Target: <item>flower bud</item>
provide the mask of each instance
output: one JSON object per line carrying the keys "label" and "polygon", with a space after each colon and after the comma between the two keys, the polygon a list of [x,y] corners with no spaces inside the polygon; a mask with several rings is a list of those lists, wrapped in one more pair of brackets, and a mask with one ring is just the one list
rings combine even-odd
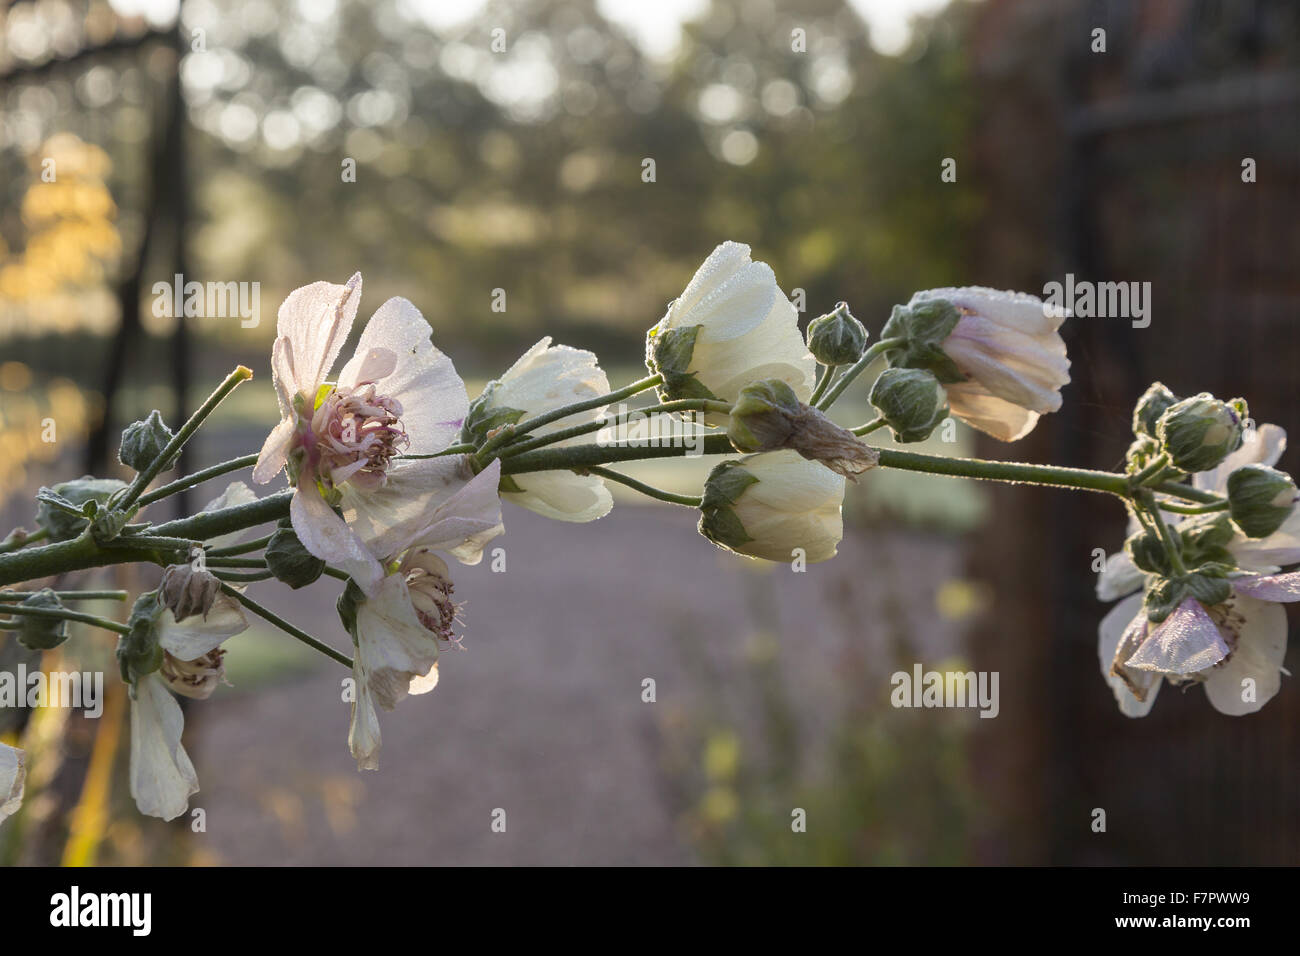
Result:
{"label": "flower bud", "polygon": [[1172,404],[1159,418],[1157,432],[1163,448],[1175,466],[1190,473],[1207,471],[1222,462],[1226,456],[1240,448],[1243,438],[1243,422],[1247,415],[1246,403],[1240,398],[1225,403],[1206,392]]}
{"label": "flower bud", "polygon": [[224,649],[218,647],[193,660],[183,661],[164,650],[158,673],[172,691],[183,696],[195,699],[208,699],[224,677]]}
{"label": "flower bud", "polygon": [[1132,424],[1134,435],[1156,438],[1159,419],[1167,409],[1178,401],[1175,395],[1160,382],[1155,382],[1147,390],[1135,405]]}
{"label": "flower bud", "polygon": [[747,556],[787,562],[800,556],[809,564],[833,558],[843,532],[841,511],[845,479],[787,450],[747,456],[739,460],[722,462],[712,470],[705,485],[698,531],[722,547]]}
{"label": "flower bud", "polygon": [[1160,446],[1158,441],[1145,435],[1138,435],[1130,445],[1125,456],[1127,474],[1136,474],[1142,471],[1160,456]]}
{"label": "flower bud", "polygon": [[808,349],[817,361],[829,367],[850,365],[858,361],[865,350],[868,337],[867,329],[850,313],[847,303],[840,301],[832,312],[812,320],[807,327],[806,338]]}
{"label": "flower bud", "polygon": [[170,565],[163,573],[158,592],[162,606],[172,611],[175,620],[179,622],[194,615],[200,615],[206,618],[220,589],[221,581],[207,570],[197,568],[190,564]]}
{"label": "flower bud", "polygon": [[159,642],[158,622],[163,610],[157,591],[143,593],[135,602],[127,623],[129,630],[119,638],[116,655],[123,681],[134,686],[139,679],[158,670],[163,662],[164,651]]}
{"label": "flower bud", "polygon": [[742,388],[730,415],[727,434],[733,446],[743,452],[762,452],[787,448],[795,450],[806,459],[820,461],[836,473],[852,477],[874,466],[878,460],[878,453],[846,429],[833,423],[824,413],[801,402],[788,384],[777,378],[750,384]]}
{"label": "flower bud", "polygon": [[[1129,555],[1136,567],[1147,573],[1167,575],[1173,571],[1168,553],[1161,539],[1156,533],[1143,529],[1129,537],[1124,544],[1124,549]],[[1177,548],[1180,541],[1175,535],[1173,539]]]}
{"label": "flower bud", "polygon": [[1227,479],[1227,493],[1232,521],[1250,538],[1263,538],[1278,530],[1291,513],[1296,497],[1297,488],[1291,477],[1285,473],[1262,464],[1247,464],[1233,471]]}
{"label": "flower bud", "polygon": [[[789,384],[801,400],[808,400],[815,385],[816,362],[799,331],[796,310],[778,286],[770,266],[751,260],[749,246],[727,241],[714,250],[679,297],[671,303],[664,318],[647,332],[646,363],[649,370],[664,377],[657,391],[661,400],[697,398],[733,401],[744,386],[756,380],[778,378]],[[708,424],[721,424],[706,412],[704,419]]]}
{"label": "flower bud", "polygon": [[272,535],[265,550],[265,558],[268,568],[278,580],[288,585],[292,589],[298,589],[316,581],[323,572],[327,562],[311,554],[301,542],[287,519],[282,519],[277,529]]}
{"label": "flower bud", "polygon": [[[28,615],[19,615],[17,636],[19,643],[32,650],[46,650],[59,646],[67,639],[66,620]],[[22,601],[19,606],[55,610],[60,609],[64,606],[52,589],[44,588]],[[4,612],[4,605],[0,605],[0,613]]]}
{"label": "flower bud", "polygon": [[[119,448],[119,462],[138,472],[143,471],[152,465],[175,435],[165,424],[158,410],[152,410],[145,420],[137,421],[126,427],[122,433]],[[164,470],[173,464],[179,451],[163,466]]]}
{"label": "flower bud", "polygon": [[924,369],[889,368],[882,373],[873,386],[870,401],[890,428],[896,441],[907,443],[925,440],[948,415],[946,391],[932,372]]}
{"label": "flower bud", "polygon": [[[98,479],[87,475],[80,478],[56,484],[52,489],[41,488],[42,492],[53,493],[75,508],[81,509],[87,501],[93,500],[100,505],[106,504],[110,497],[126,487],[125,483],[115,479]],[[75,515],[42,499],[39,503],[35,520],[40,527],[48,531],[50,540],[55,542],[74,539],[84,531],[88,523],[87,517]]]}

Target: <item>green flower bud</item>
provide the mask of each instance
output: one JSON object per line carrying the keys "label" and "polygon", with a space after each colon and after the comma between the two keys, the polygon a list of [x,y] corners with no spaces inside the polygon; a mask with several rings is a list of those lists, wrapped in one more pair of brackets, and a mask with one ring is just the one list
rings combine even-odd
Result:
{"label": "green flower bud", "polygon": [[[67,639],[66,620],[26,615],[19,615],[17,636],[19,643],[32,650],[46,650],[59,646]],[[19,606],[55,610],[60,609],[64,606],[52,589],[44,588],[22,601]],[[4,606],[0,605],[0,614]]]}
{"label": "green flower bud", "polygon": [[1134,435],[1156,438],[1159,419],[1168,408],[1177,402],[1176,396],[1159,381],[1151,385],[1139,400],[1134,409],[1132,424]]}
{"label": "green flower bud", "polygon": [[812,320],[807,327],[806,342],[809,350],[820,363],[829,367],[851,365],[860,359],[866,348],[868,333],[864,326],[850,313],[847,303],[840,301],[832,312]]}
{"label": "green flower bud", "polygon": [[1163,622],[1186,598],[1189,594],[1188,584],[1185,578],[1153,577],[1148,580],[1144,601],[1144,607],[1149,621],[1153,623]]}
{"label": "green flower bud", "polygon": [[1161,453],[1159,442],[1152,438],[1145,435],[1139,435],[1130,445],[1125,457],[1126,463],[1126,473],[1136,475],[1157,459]]}
{"label": "green flower bud", "polygon": [[933,373],[924,369],[890,368],[885,370],[875,382],[870,395],[870,402],[888,424],[896,441],[907,443],[925,440],[949,414],[946,391]]}
{"label": "green flower bud", "polygon": [[1288,474],[1262,464],[1248,464],[1233,471],[1227,479],[1227,492],[1232,521],[1250,538],[1263,538],[1278,530],[1289,516],[1295,502],[1297,489],[1295,483]]}
{"label": "green flower bud", "polygon": [[809,460],[819,461],[838,474],[854,476],[874,466],[878,460],[878,453],[851,432],[832,422],[823,412],[800,401],[791,386],[778,378],[753,383],[742,388],[730,414],[727,434],[734,447],[743,452],[762,452],[790,448]]}
{"label": "green flower bud", "polygon": [[1225,403],[1206,392],[1172,404],[1161,416],[1156,429],[1163,448],[1175,466],[1189,473],[1202,472],[1213,468],[1241,446],[1243,438],[1243,423],[1247,415],[1246,402],[1240,398]]}
{"label": "green flower bud", "polygon": [[130,631],[119,638],[116,654],[123,681],[133,686],[138,679],[156,671],[161,667],[164,659],[164,651],[159,643],[158,622],[163,610],[157,591],[143,593],[136,601],[127,623]]}
{"label": "green flower bud", "polygon": [[481,395],[471,403],[462,426],[461,441],[480,445],[488,438],[489,434],[506,425],[514,425],[526,415],[523,410],[501,406],[494,398],[501,385],[500,381],[492,381],[485,388]]}
{"label": "green flower bud", "polygon": [[[124,489],[127,485],[116,479],[101,479],[85,476],[80,478],[55,485],[52,489],[42,487],[41,492],[61,498],[65,503],[80,511],[89,500],[99,505],[105,504],[111,496]],[[71,513],[65,508],[56,507],[43,500],[39,502],[35,520],[39,526],[47,530],[51,541],[66,541],[77,537],[87,528],[88,518]]]}
{"label": "green flower bud", "polygon": [[[122,433],[119,448],[119,462],[138,472],[143,471],[151,466],[175,435],[165,424],[159,411],[153,409],[144,421],[137,421],[126,427]],[[163,467],[163,471],[174,463],[179,451]]]}
{"label": "green flower bud", "polygon": [[881,339],[904,339],[903,343],[884,352],[891,367],[930,369],[940,383],[947,384],[965,381],[966,377],[951,357],[941,347],[961,318],[961,311],[947,299],[936,298],[916,301],[906,306],[896,304],[881,334]]}
{"label": "green flower bud", "polygon": [[1178,543],[1185,563],[1188,567],[1198,567],[1208,563],[1220,563],[1231,566],[1235,563],[1228,546],[1236,535],[1227,514],[1217,513],[1195,517],[1179,524],[1175,530],[1175,539]]}
{"label": "green flower bud", "polygon": [[267,545],[265,556],[268,568],[277,579],[295,589],[311,584],[321,576],[326,565],[325,561],[311,554],[303,545],[287,520],[282,519]]}
{"label": "green flower bud", "polygon": [[[1148,530],[1141,530],[1127,539],[1124,544],[1124,548],[1138,569],[1148,573],[1166,575],[1172,573],[1172,566],[1168,554],[1160,537]],[[1174,537],[1175,547],[1178,547],[1178,538]]]}

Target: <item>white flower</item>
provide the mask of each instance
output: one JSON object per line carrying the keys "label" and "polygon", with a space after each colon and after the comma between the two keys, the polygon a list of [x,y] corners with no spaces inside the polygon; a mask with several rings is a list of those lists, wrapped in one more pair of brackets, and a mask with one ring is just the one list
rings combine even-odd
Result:
{"label": "white flower", "polygon": [[1067,314],[1048,309],[1037,296],[978,287],[936,289],[915,293],[909,306],[936,299],[950,301],[962,315],[941,346],[967,380],[945,385],[952,413],[967,423],[1002,441],[1015,441],[1031,432],[1041,414],[1057,411],[1061,405],[1060,389],[1070,381],[1065,345],[1058,331]]}
{"label": "white flower", "polygon": [[25,753],[20,749],[0,743],[0,823],[18,811],[22,802],[25,780]]}
{"label": "white flower", "polygon": [[181,743],[183,720],[181,709],[164,685],[163,679],[156,672],[137,679],[131,710],[130,790],[140,812],[167,820],[175,818],[186,810],[189,797],[199,789],[195,770]]}
{"label": "white flower", "polygon": [[[1124,551],[1110,555],[1096,585],[1099,600],[1112,600],[1129,594],[1106,615],[1099,626],[1099,657],[1102,670],[1124,715],[1138,717],[1148,713],[1163,680],[1178,684],[1188,680],[1203,683],[1211,704],[1223,714],[1240,715],[1257,711],[1279,691],[1287,638],[1286,616],[1279,604],[1300,600],[1300,572],[1277,574],[1282,566],[1300,563],[1300,516],[1293,514],[1276,533],[1261,539],[1249,539],[1237,529],[1227,547],[1243,574],[1231,579],[1233,593],[1226,603],[1208,609],[1189,597],[1157,626],[1147,621],[1140,592],[1145,577]],[[1223,494],[1230,472],[1248,463],[1275,465],[1287,445],[1284,430],[1267,423],[1216,469],[1193,476],[1193,484],[1200,490]],[[1244,679],[1253,680],[1253,695],[1244,694]]]}
{"label": "white flower", "polygon": [[130,788],[140,812],[170,821],[185,811],[190,796],[199,790],[195,770],[182,745],[183,717],[180,707],[168,690],[169,684],[190,696],[207,697],[220,675],[202,673],[220,666],[220,643],[247,628],[247,620],[238,601],[223,592],[217,596],[207,615],[192,615],[178,623],[171,612],[163,609],[158,620],[158,642],[164,652],[164,663],[160,670],[137,679],[131,707]]}
{"label": "white flower", "polygon": [[[512,409],[522,413],[517,420],[534,417],[562,406],[592,399],[610,392],[608,380],[593,353],[564,346],[552,346],[550,336],[533,345],[499,380],[485,388],[483,410]],[[571,471],[557,470],[513,476],[502,494],[507,500],[552,519],[577,522],[591,521],[602,517],[612,509],[613,501],[603,479],[594,475],[578,475]],[[543,436],[558,430],[599,420],[605,416],[606,406],[601,406],[537,428],[530,435]],[[558,447],[588,441],[580,436],[549,446]]]}
{"label": "white flower", "polygon": [[[359,273],[343,286],[320,282],[293,291],[280,307],[272,363],[282,419],[265,442],[253,474],[254,481],[265,484],[287,465],[296,488],[290,511],[295,532],[310,553],[339,565],[362,584],[372,583],[382,573],[372,553],[371,540],[354,525],[350,515],[364,512],[371,536],[424,510],[430,497],[427,490],[451,464],[439,458],[395,462],[398,454],[427,455],[438,453],[456,440],[468,407],[466,391],[449,358],[431,345],[429,324],[409,301],[394,297],[379,307],[363,332],[354,355],[332,383],[326,379],[352,327],[362,289]],[[345,514],[341,520],[330,507],[337,504]]]}
{"label": "white flower", "polygon": [[497,487],[500,476],[500,461],[494,461],[478,475],[466,480],[421,520],[395,526],[383,540],[387,551],[380,552],[386,573],[355,601],[354,645],[355,695],[348,743],[360,769],[377,769],[381,738],[375,704],[388,711],[409,694],[425,694],[437,684],[439,641],[452,641],[456,609],[451,599],[453,588],[447,566],[434,552],[449,553],[468,565],[478,562],[485,544],[503,531]]}
{"label": "white flower", "polygon": [[815,461],[804,460],[796,451],[783,450],[746,456],[716,466],[706,483],[699,527],[700,532],[721,546],[745,555],[788,563],[796,558],[795,549],[801,549],[808,564],[833,558],[843,534],[842,507],[846,479]]}
{"label": "white flower", "polygon": [[[665,377],[658,394],[664,399],[711,397],[732,402],[746,384],[765,379],[779,379],[791,386],[801,402],[808,402],[815,384],[816,362],[799,331],[796,310],[778,286],[771,268],[765,263],[751,261],[749,246],[729,241],[717,246],[660,322],[647,334],[647,367]],[[705,421],[714,425],[726,419],[707,415]]]}

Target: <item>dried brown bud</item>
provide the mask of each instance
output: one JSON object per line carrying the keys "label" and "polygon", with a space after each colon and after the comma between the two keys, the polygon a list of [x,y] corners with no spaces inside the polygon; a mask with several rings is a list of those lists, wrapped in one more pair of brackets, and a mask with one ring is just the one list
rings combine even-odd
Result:
{"label": "dried brown bud", "polygon": [[206,617],[220,591],[220,581],[208,571],[187,564],[169,566],[164,572],[159,588],[159,596],[162,605],[171,611],[178,622],[196,614]]}

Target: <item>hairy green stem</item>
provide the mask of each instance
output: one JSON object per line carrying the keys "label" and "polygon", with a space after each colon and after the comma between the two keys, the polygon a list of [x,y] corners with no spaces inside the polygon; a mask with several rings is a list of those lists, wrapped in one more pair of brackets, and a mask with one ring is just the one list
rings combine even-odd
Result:
{"label": "hairy green stem", "polygon": [[644,416],[675,411],[712,411],[728,414],[732,407],[730,403],[705,399],[681,399],[649,406],[614,415],[516,443],[511,443],[500,449],[497,457],[505,458],[541,447],[607,428],[616,428],[629,422],[636,415]]}
{"label": "hairy green stem", "polygon": [[[104,600],[125,601],[129,596],[127,591],[121,590],[103,590],[89,591],[55,591],[55,596],[61,600]],[[21,601],[41,592],[0,590],[0,602]]]}
{"label": "hairy green stem", "polygon": [[139,499],[139,505],[142,507],[222,475],[255,465],[259,457],[259,454],[251,454],[212,466],[171,482],[143,495]]}
{"label": "hairy green stem", "polygon": [[0,543],[0,555],[21,549],[30,544],[44,540],[48,537],[48,529],[42,528],[30,533],[21,528],[16,528]]}
{"label": "hairy green stem", "polygon": [[133,505],[152,481],[184,445],[222,400],[241,383],[252,378],[252,370],[238,365],[174,435],[162,451],[147,468],[137,474],[126,490],[121,499],[113,503],[114,507],[125,510]]}
{"label": "hairy green stem", "polygon": [[891,348],[905,344],[906,340],[900,337],[895,337],[880,340],[868,348],[857,362],[846,368],[834,385],[821,399],[816,407],[826,411],[839,398],[848,387],[871,363],[876,357]]}
{"label": "hairy green stem", "polygon": [[95,615],[64,609],[44,608],[5,604],[0,610],[0,614],[26,616],[58,620],[65,620],[88,624],[126,635],[130,631],[127,625]]}
{"label": "hairy green stem", "polygon": [[701,506],[702,498],[698,496],[681,495],[664,490],[640,481],[625,474],[598,466],[593,466],[585,470],[587,472],[624,485],[650,497],[670,503],[697,508]]}

